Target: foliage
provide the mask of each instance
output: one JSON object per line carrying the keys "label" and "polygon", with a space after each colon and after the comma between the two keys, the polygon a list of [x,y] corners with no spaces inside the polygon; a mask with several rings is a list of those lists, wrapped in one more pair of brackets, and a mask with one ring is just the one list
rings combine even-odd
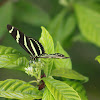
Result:
{"label": "foliage", "polygon": [[14,13],[16,20],[20,20],[27,23],[32,24],[34,24],[38,26],[41,25],[47,25],[49,23],[49,19],[50,19],[47,13],[45,13],[42,9],[38,7],[34,4],[26,0],[27,1],[23,0],[21,0],[14,5],[15,7],[15,13]]}
{"label": "foliage", "polygon": [[76,90],[74,91],[78,91],[77,92],[81,98],[81,100],[88,100],[87,95],[86,97],[86,92],[83,86],[80,82],[76,81],[65,80],[64,82],[68,84],[69,86],[74,87],[72,88]]}
{"label": "foliage", "polygon": [[57,80],[49,78],[45,78],[43,79],[47,87],[52,94],[55,99],[56,100],[81,100],[81,99],[77,92],[71,87],[69,85]]}
{"label": "foliage", "polygon": [[[1,27],[0,32],[0,37],[2,37],[2,35],[6,32],[5,28],[6,30],[6,26],[9,22],[10,25],[12,21],[13,11],[13,5],[11,1],[8,2],[0,7],[0,29]],[[6,13],[3,12],[7,11],[6,12]],[[6,17],[6,15],[7,15],[7,16]],[[1,31],[1,29],[2,29],[2,30]]]}
{"label": "foliage", "polygon": [[15,98],[18,99],[22,99],[26,100],[27,99],[32,100],[36,98],[36,99],[40,99],[42,96],[42,91],[41,93],[38,89],[31,85],[23,81],[15,79],[16,80],[12,79],[8,79],[4,81],[0,81],[0,97],[13,98],[11,99]]}
{"label": "foliage", "polygon": [[55,100],[53,96],[50,91],[49,91],[47,87],[46,86],[43,94],[42,100]]}
{"label": "foliage", "polygon": [[[11,98],[18,99],[25,99],[23,100],[31,99],[29,100],[36,99],[40,99],[42,98],[44,100],[59,100],[57,99],[62,100],[81,100],[81,96],[80,98],[81,92],[79,95],[78,92],[71,86],[67,84],[69,83],[62,82],[59,80],[54,79],[53,76],[59,77],[63,77],[66,79],[80,80],[79,84],[80,83],[81,85],[81,81],[85,82],[88,80],[87,77],[84,76],[72,70],[70,57],[64,61],[60,59],[56,60],[57,59],[41,59],[42,62],[39,61],[34,64],[35,63],[31,63],[29,67],[27,58],[20,53],[16,50],[10,47],[8,47],[0,46],[0,58],[1,68],[7,68],[21,70],[28,74],[29,75],[33,76],[37,79],[29,82],[25,82],[17,79],[9,79],[2,81],[0,81],[0,97],[3,97],[13,99]],[[40,28],[42,28],[42,32],[41,36],[40,41],[43,45],[46,52],[47,53],[54,53],[54,51],[65,54],[65,56],[69,56],[63,49],[59,43],[58,41],[56,48],[54,50],[54,45],[53,40],[51,36],[47,30],[43,27]],[[44,92],[38,90],[37,88],[41,87],[43,83],[44,80],[46,86]],[[41,70],[43,70],[46,76],[46,78],[41,78]],[[34,82],[38,85],[34,86],[30,84]],[[59,62],[59,68],[57,62]],[[62,64],[67,63],[64,65]],[[51,44],[51,45],[48,44],[52,43]]]}
{"label": "foliage", "polygon": [[[71,59],[58,59],[60,60],[56,59],[55,60],[54,62],[55,68],[64,68],[72,69],[72,66]],[[58,53],[62,53],[66,56],[69,57],[68,53],[62,48],[59,42],[58,41],[55,49],[55,53],[60,52]],[[61,66],[62,66],[63,67],[61,67]]]}
{"label": "foliage", "polygon": [[[54,43],[56,43],[56,41],[59,41],[61,45],[65,48],[71,44],[74,40],[79,41],[88,40],[84,42],[90,42],[98,46],[100,46],[99,37],[100,29],[99,25],[100,21],[100,16],[99,12],[100,2],[97,0],[92,0],[92,2],[89,0],[59,0],[58,2],[59,8],[57,5],[57,1],[51,1],[51,3],[47,1],[44,1],[49,5],[47,10],[39,6],[36,2],[29,0],[22,0],[14,2],[13,0],[9,0],[9,1],[4,0],[4,1],[5,2],[1,1],[0,14],[1,14],[0,19],[0,27],[3,29],[1,30],[0,31],[1,38],[6,31],[6,27],[7,23],[11,24],[12,22],[14,26],[20,26],[21,29],[23,24],[27,26],[27,27],[32,26],[36,26],[35,28],[36,30],[36,27],[39,27],[43,25],[47,27],[50,33],[54,39]],[[50,4],[55,4],[56,2],[56,6],[52,5],[55,8],[50,9]],[[56,12],[57,6],[58,8],[58,12]],[[41,6],[43,3],[44,2],[41,2]],[[7,12],[7,13],[3,13],[3,12]],[[37,36],[39,37],[39,33]],[[31,33],[33,31],[32,29]],[[24,30],[26,31],[25,28]],[[30,28],[29,30],[31,30]],[[78,39],[77,37],[78,35]],[[4,44],[6,44],[5,42]],[[6,10],[7,8],[7,11]],[[53,13],[50,13],[51,12]]]}
{"label": "foliage", "polygon": [[75,7],[76,15],[78,19],[79,25],[79,29],[80,27],[81,32],[85,38],[88,38],[86,39],[93,43],[97,45],[98,46],[100,46],[100,41],[99,37],[100,29],[100,24],[99,26],[100,22],[100,14],[88,8],[85,8],[85,7],[78,4],[76,4]]}
{"label": "foliage", "polygon": [[[99,37],[100,29],[100,1],[98,0],[45,0],[40,2],[39,0],[33,1],[35,0],[1,0],[0,3],[0,40],[4,46],[0,46],[0,68],[15,69],[20,70],[37,79],[32,81],[28,83],[24,81],[24,84],[32,86],[32,90],[33,88],[35,90],[32,92],[25,92],[24,97],[21,91],[20,89],[19,94],[22,98],[31,96],[33,100],[32,93],[34,92],[35,94],[35,99],[39,99],[41,98],[44,100],[56,100],[61,95],[61,99],[62,97],[63,93],[65,98],[67,94],[65,95],[62,90],[61,94],[58,95],[58,93],[60,93],[61,86],[65,85],[66,89],[65,88],[65,92],[68,92],[69,94],[69,97],[73,97],[69,92],[69,90],[74,94],[75,93],[74,97],[76,96],[77,99],[81,98],[81,100],[87,100],[87,98],[85,94],[85,90],[82,85],[83,82],[87,82],[88,78],[80,74],[72,69],[72,64],[71,59],[41,59],[41,62],[36,62],[36,66],[33,62],[31,65],[31,67],[29,67],[29,59],[27,59],[27,53],[22,49],[19,46],[11,37],[7,32],[6,25],[9,24],[15,26],[30,36],[38,39],[40,37],[40,41],[43,45],[45,48],[46,53],[58,53],[58,52],[63,54],[66,56],[70,57],[66,51],[62,48],[68,48],[73,42],[78,41],[85,42],[89,42],[99,47],[100,47],[100,41]],[[9,89],[13,88],[11,84],[15,81],[18,82],[22,82],[23,84],[23,81],[14,79],[15,80],[11,79],[5,86],[8,90],[6,90],[5,89],[2,93],[3,97],[7,98],[7,97],[11,98],[20,99],[15,96],[15,91],[9,91],[9,94],[7,94]],[[43,97],[41,94],[37,95],[37,87],[41,82],[41,69],[46,74],[46,78],[44,78],[46,85],[45,89],[43,91]],[[62,77],[68,80],[60,81],[56,80],[54,76],[58,77]],[[55,96],[54,92],[50,86],[52,86],[54,90],[55,90],[57,94]],[[40,36],[40,25],[42,29],[41,38]],[[36,82],[37,86],[34,86],[30,84],[33,83]],[[6,81],[0,81],[0,84],[4,82],[8,82],[8,80],[4,80]],[[0,91],[5,87],[0,86]],[[97,59],[99,63],[99,56],[95,58]],[[43,27],[44,25],[48,30],[48,31]],[[50,79],[49,76],[53,76]],[[19,51],[15,50],[19,49]],[[25,89],[26,90],[27,86]],[[68,91],[67,88],[69,89]]]}
{"label": "foliage", "polygon": [[100,64],[100,55],[96,57],[95,60],[97,60]]}
{"label": "foliage", "polygon": [[23,70],[25,69],[23,68],[28,66],[28,61],[24,56],[20,54],[21,53],[17,51],[17,50],[10,47],[0,46],[0,68],[6,68],[13,69],[11,68],[16,69]]}
{"label": "foliage", "polygon": [[88,79],[89,78],[85,77],[77,72],[73,70],[65,68],[59,68],[61,69],[57,68],[59,69],[55,69],[51,72],[51,76],[64,77],[70,79],[74,79],[79,80],[85,82],[89,81],[88,80]]}

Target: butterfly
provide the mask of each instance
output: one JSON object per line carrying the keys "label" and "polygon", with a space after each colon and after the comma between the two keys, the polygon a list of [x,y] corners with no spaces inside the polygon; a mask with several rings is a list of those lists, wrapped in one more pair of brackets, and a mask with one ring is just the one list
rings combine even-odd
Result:
{"label": "butterfly", "polygon": [[65,57],[64,55],[59,53],[49,54],[45,53],[45,51],[43,45],[38,41],[37,40],[27,36],[19,30],[13,26],[12,26],[8,24],[7,27],[7,28],[9,32],[16,41],[26,52],[30,54],[32,60],[33,58],[34,62],[37,58],[53,58],[66,59],[70,57]]}

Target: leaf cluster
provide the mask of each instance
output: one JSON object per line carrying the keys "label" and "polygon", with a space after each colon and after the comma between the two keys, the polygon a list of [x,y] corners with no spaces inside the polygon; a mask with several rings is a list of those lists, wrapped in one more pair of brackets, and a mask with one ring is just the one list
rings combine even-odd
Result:
{"label": "leaf cluster", "polygon": [[[21,81],[23,80],[13,79],[9,79],[2,81],[0,81],[0,97],[3,97],[13,99],[18,99],[31,100],[35,99],[50,100],[87,100],[87,98],[85,90],[81,84],[88,81],[88,78],[84,76],[73,70],[72,71],[72,66],[71,59],[42,59],[41,57],[41,62],[45,62],[43,64],[44,67],[40,67],[40,64],[36,64],[36,66],[32,68],[37,70],[33,71],[33,76],[35,76],[36,80],[33,80],[29,82]],[[28,67],[28,64],[29,62],[26,57],[16,50],[10,47],[0,46],[0,68],[4,68],[15,69],[23,71],[25,71],[25,67]],[[42,30],[40,41],[43,45],[46,53],[54,53],[58,52],[63,54],[68,57],[69,57],[68,53],[62,48],[59,42],[58,41],[55,49],[54,47],[54,43],[52,38],[48,31],[43,27],[42,28],[41,26]],[[41,81],[42,80],[43,80],[45,84],[45,88],[41,91],[38,90],[38,86],[40,85]],[[41,78],[41,70],[45,73],[46,77],[45,78]],[[37,84],[36,86],[30,84],[34,82],[38,83]],[[55,77],[58,77],[59,79],[58,81]],[[36,77],[34,74],[35,72],[37,75]],[[29,75],[31,75],[30,72]],[[38,71],[38,74],[37,72]]]}
{"label": "leaf cluster", "polygon": [[[65,47],[72,45],[70,44],[76,41],[88,42],[92,43],[97,46],[100,46],[100,41],[99,37],[100,29],[100,4],[99,0],[55,0],[54,2],[54,0],[42,2],[35,1],[29,0],[18,0],[20,1],[14,0],[16,1],[10,0],[5,0],[0,2],[0,26],[2,30],[0,30],[0,37],[4,36],[5,32],[7,31],[6,28],[7,23],[12,24],[15,26],[17,25],[19,29],[19,27],[25,31],[23,32],[30,33],[34,33],[29,35],[32,36],[36,37],[34,38],[39,38],[40,34],[33,34],[36,32],[40,33],[39,27],[43,25],[44,27],[45,25],[52,36],[54,40],[54,43],[56,43],[56,41],[59,41],[61,45],[63,45],[64,49]],[[11,41],[10,40],[7,36],[3,42],[4,45],[10,45],[8,44],[7,44],[7,40]],[[13,46],[14,48],[13,43],[9,43]],[[47,7],[43,5],[48,5]]]}
{"label": "leaf cluster", "polygon": [[[46,53],[50,54],[53,53],[61,53],[69,57],[68,53],[62,48],[67,48],[65,47],[72,45],[70,44],[76,41],[86,42],[89,42],[99,47],[100,47],[100,38],[99,40],[100,34],[99,36],[100,30],[100,1],[98,0],[45,0],[45,4],[42,0],[39,4],[38,0],[37,1],[27,0],[1,0],[0,3],[0,37],[3,45],[10,46],[11,46],[18,49],[23,53],[21,54],[20,52],[10,47],[0,46],[0,68],[16,69],[18,70],[25,71],[25,68],[28,67],[29,62],[27,58],[22,54],[27,54],[26,53],[22,51],[15,41],[12,40],[11,36],[6,34],[7,30],[5,25],[10,24],[16,26],[21,30],[31,36],[37,38],[39,38],[40,34],[37,34],[41,32],[40,31],[40,26],[43,26],[47,27],[48,31],[43,27],[41,27],[42,31],[41,36],[39,41],[42,43],[45,49]],[[42,92],[37,89],[38,84],[35,86],[31,85],[31,82],[28,83],[20,80],[16,80],[12,79],[8,80],[0,81],[0,96],[3,97],[13,99],[11,98],[18,99],[30,100],[34,99],[53,100],[87,100],[87,98],[85,90],[82,84],[88,81],[88,78],[84,76],[73,70],[72,69],[72,64],[71,59],[41,59],[41,62],[43,62],[43,68],[41,69],[38,68],[41,66],[38,62],[34,70],[34,72],[36,72],[35,78],[40,78],[41,73],[37,73],[41,70],[46,74],[46,78],[43,78],[43,82],[44,81],[46,85]],[[95,59],[100,62],[100,58],[99,56]],[[26,73],[30,75],[30,71]],[[32,74],[34,77],[34,73],[32,73]],[[32,33],[34,34],[29,34]]]}

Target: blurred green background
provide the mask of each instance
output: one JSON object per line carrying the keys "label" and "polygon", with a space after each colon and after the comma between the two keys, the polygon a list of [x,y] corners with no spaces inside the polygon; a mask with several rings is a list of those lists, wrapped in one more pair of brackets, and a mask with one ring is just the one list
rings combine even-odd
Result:
{"label": "blurred green background", "polygon": [[[100,0],[0,0],[0,45],[3,45],[8,47],[12,47],[18,50],[23,54],[29,59],[29,55],[22,49],[10,35],[7,31],[6,24],[10,24],[16,27],[27,35],[27,36],[32,37],[38,40],[39,40],[41,33],[41,26],[43,26],[49,31],[52,36],[54,40],[55,46],[57,41],[59,41],[65,50],[67,51],[71,58],[73,66],[72,65],[73,69],[82,74],[88,77],[89,77],[89,81],[84,85],[87,92],[88,99],[91,100],[100,100],[100,65],[96,60],[95,62],[95,57],[99,55],[100,53]],[[4,80],[9,78],[20,79],[27,81],[31,80],[32,78],[31,77],[26,75],[24,72],[7,69],[0,69],[0,80]],[[0,98],[0,100],[3,100],[3,98]]]}

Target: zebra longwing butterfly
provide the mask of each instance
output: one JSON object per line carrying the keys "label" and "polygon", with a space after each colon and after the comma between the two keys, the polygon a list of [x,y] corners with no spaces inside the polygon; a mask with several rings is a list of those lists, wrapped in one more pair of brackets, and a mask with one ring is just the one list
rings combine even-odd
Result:
{"label": "zebra longwing butterfly", "polygon": [[38,58],[56,58],[65,59],[70,57],[66,57],[62,54],[58,53],[53,54],[49,54],[45,53],[45,52],[44,48],[40,42],[34,39],[27,36],[20,31],[16,28],[10,25],[7,25],[7,28],[9,32],[16,41],[26,52],[30,54],[32,59],[35,60]]}

